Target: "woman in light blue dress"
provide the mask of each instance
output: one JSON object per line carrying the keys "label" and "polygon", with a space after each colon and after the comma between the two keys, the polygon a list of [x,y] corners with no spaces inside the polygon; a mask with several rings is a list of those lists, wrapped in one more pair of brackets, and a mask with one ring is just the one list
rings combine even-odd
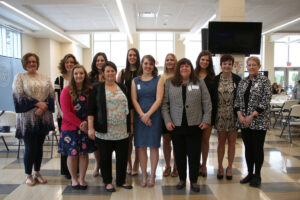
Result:
{"label": "woman in light blue dress", "polygon": [[158,71],[155,65],[155,59],[151,55],[147,55],[143,57],[141,64],[142,66],[139,71],[139,76],[133,79],[132,84],[131,92],[132,98],[132,102],[134,106],[135,110],[134,127],[134,141],[136,148],[138,148],[139,153],[140,167],[141,165],[143,179],[141,185],[144,188],[147,184],[147,158],[148,160],[147,151],[147,147],[151,148],[150,149],[151,171],[151,177],[148,183],[149,188],[150,187],[154,186],[155,178],[155,174],[159,156],[158,151],[159,146],[160,148],[160,141],[162,130],[162,121],[161,117],[160,106],[163,97],[164,83],[163,79],[158,76],[157,77]]}

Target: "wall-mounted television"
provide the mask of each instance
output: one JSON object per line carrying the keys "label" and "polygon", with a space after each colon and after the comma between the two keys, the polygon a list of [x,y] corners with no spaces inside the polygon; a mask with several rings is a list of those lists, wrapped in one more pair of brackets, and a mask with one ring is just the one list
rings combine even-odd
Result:
{"label": "wall-mounted television", "polygon": [[232,54],[243,54],[247,55],[254,54],[260,54],[261,41],[262,23],[260,22],[219,22],[213,21],[209,23],[208,30],[209,34],[208,41],[208,47],[210,52],[214,54],[223,54],[227,53]]}

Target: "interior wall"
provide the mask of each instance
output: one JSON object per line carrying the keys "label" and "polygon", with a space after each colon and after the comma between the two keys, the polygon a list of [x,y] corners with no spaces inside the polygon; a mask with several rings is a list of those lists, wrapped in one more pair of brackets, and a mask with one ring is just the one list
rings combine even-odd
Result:
{"label": "interior wall", "polygon": [[62,57],[61,50],[61,43],[58,42],[53,40],[50,40],[50,50],[49,54],[50,58],[50,70],[51,68],[50,74],[51,72],[50,76],[53,83],[55,79],[60,73],[58,69],[58,66],[60,61]]}
{"label": "interior wall", "polygon": [[38,52],[37,47],[37,39],[33,37],[32,37],[29,35],[22,33],[21,36],[21,41],[22,49],[21,56],[22,56],[29,52],[36,53]]}
{"label": "interior wall", "polygon": [[185,57],[185,46],[183,42],[185,41],[181,40],[180,39],[180,35],[181,34],[177,33],[175,35],[175,42],[174,40],[175,46],[175,54],[177,58],[177,60],[181,60],[180,59]]}
{"label": "interior wall", "polygon": [[37,53],[40,59],[39,73],[44,74],[50,76],[51,76],[51,70],[50,65],[51,61],[50,52],[51,47],[50,46],[50,39],[43,39],[39,38],[38,40],[37,38],[37,49],[38,53]]}
{"label": "interior wall", "polygon": [[274,67],[274,42],[271,41],[271,37],[270,36],[266,36],[265,39],[265,43],[264,55],[264,61],[263,66],[264,64],[264,70],[269,72],[269,78],[272,84],[274,81],[274,72],[275,74]]}

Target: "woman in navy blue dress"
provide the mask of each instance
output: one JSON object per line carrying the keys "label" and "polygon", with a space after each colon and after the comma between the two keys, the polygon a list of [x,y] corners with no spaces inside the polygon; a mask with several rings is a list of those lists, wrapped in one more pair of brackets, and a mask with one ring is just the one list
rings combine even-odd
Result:
{"label": "woman in navy blue dress", "polygon": [[142,66],[139,71],[139,76],[133,79],[131,88],[132,102],[135,109],[134,124],[134,141],[135,145],[139,152],[139,159],[142,172],[143,179],[141,185],[144,188],[147,184],[147,158],[148,160],[147,151],[147,147],[150,147],[151,173],[151,177],[148,183],[149,188],[150,187],[154,186],[155,178],[155,174],[158,162],[159,154],[158,149],[160,146],[160,139],[162,131],[162,119],[160,109],[160,105],[162,101],[163,96],[164,84],[163,79],[160,79],[160,76],[157,76],[158,72],[157,68],[155,66],[155,59],[151,55],[147,55],[143,57],[141,64]]}

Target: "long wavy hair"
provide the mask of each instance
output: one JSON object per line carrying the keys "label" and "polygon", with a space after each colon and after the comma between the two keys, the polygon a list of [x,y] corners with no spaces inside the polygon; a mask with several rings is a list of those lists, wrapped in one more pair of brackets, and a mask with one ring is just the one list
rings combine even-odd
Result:
{"label": "long wavy hair", "polygon": [[196,76],[199,76],[199,74],[201,70],[200,61],[201,57],[206,56],[210,57],[209,58],[209,64],[206,70],[207,72],[207,76],[208,74],[209,78],[214,79],[215,77],[215,73],[213,67],[213,63],[212,56],[210,52],[206,50],[205,50],[201,52],[200,53],[197,58],[196,62],[196,66],[195,71]]}
{"label": "long wavy hair", "polygon": [[[93,58],[92,64],[91,67],[91,72],[88,74],[91,80],[93,81],[97,80],[98,81],[99,70],[98,69],[96,65],[97,60],[98,56],[103,56],[103,57],[105,61],[106,62],[107,62],[107,58],[106,54],[102,52],[98,52]],[[103,72],[103,69],[102,70]]]}
{"label": "long wavy hair", "polygon": [[183,58],[179,60],[176,67],[175,74],[171,79],[171,81],[173,85],[178,87],[182,85],[182,77],[180,73],[180,66],[184,64],[186,64],[190,66],[191,68],[191,73],[189,77],[190,82],[193,82],[193,84],[197,84],[199,81],[199,80],[196,75],[192,64],[190,60],[186,58]]}
{"label": "long wavy hair", "polygon": [[128,50],[126,60],[126,66],[124,72],[124,80],[126,81],[130,80],[131,76],[130,78],[130,64],[128,59],[129,53],[131,50],[135,52],[137,57],[136,63],[134,64],[136,67],[136,71],[139,71],[140,65],[140,57],[139,52],[136,48],[132,48]]}
{"label": "long wavy hair", "polygon": [[163,73],[166,74],[168,74],[169,73],[167,68],[166,63],[167,58],[169,55],[173,57],[175,63],[174,72],[177,64],[177,59],[175,55],[176,54],[170,53],[168,53],[165,58],[164,67]]}
{"label": "long wavy hair", "polygon": [[67,56],[66,54],[62,60],[61,58],[58,68],[61,74],[66,74],[67,72],[66,67],[65,69],[65,64],[68,58],[73,58],[74,62],[74,66],[75,65],[79,64],[77,60],[76,61],[76,57],[72,54],[67,54]]}
{"label": "long wavy hair", "polygon": [[82,86],[81,93],[85,95],[85,96],[89,96],[90,90],[90,84],[87,73],[83,65],[78,65],[80,64],[76,65],[72,68],[70,80],[69,85],[69,93],[73,101],[74,100],[76,99],[78,94],[78,90],[76,86],[76,83],[74,77],[74,71],[79,68],[83,69],[85,76],[84,80],[82,84]]}
{"label": "long wavy hair", "polygon": [[138,71],[138,76],[142,76],[143,74],[143,68],[142,66],[145,59],[148,59],[150,62],[154,67],[152,72],[152,76],[155,77],[158,75],[158,70],[156,66],[155,65],[155,60],[153,56],[151,55],[147,55],[143,56],[141,63],[141,65]]}

